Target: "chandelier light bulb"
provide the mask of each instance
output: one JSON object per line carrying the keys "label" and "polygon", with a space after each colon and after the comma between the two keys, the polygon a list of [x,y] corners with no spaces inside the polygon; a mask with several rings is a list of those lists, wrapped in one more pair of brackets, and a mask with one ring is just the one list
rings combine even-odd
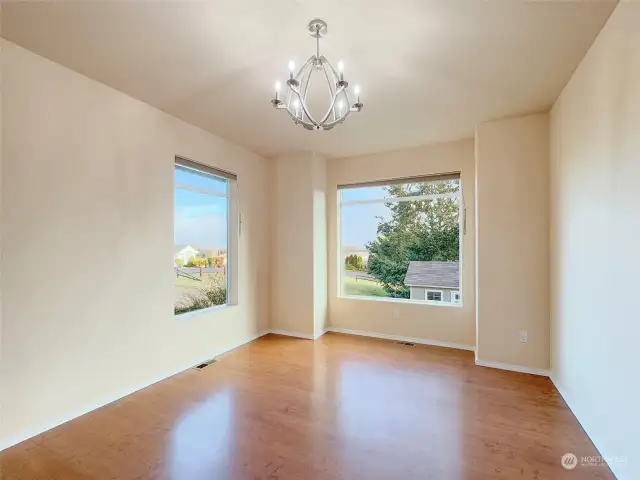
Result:
{"label": "chandelier light bulb", "polygon": [[337,107],[340,112],[342,111],[344,106],[344,102],[341,100],[337,103]]}
{"label": "chandelier light bulb", "polygon": [[355,95],[358,96],[359,96],[360,92],[360,87],[359,85],[355,85],[354,90]]}
{"label": "chandelier light bulb", "polygon": [[292,60],[291,59],[288,63],[288,67],[290,72],[293,73],[293,72],[295,68],[295,62]]}
{"label": "chandelier light bulb", "polygon": [[345,72],[344,71],[344,63],[342,60],[338,62],[338,71],[341,73]]}
{"label": "chandelier light bulb", "polygon": [[281,83],[278,81],[276,81],[275,84],[275,90],[276,92],[280,92],[281,87]]}

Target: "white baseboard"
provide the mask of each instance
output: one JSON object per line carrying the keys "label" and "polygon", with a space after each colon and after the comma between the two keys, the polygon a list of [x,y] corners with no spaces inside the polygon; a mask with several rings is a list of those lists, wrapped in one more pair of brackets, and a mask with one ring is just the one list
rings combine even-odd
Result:
{"label": "white baseboard", "polygon": [[177,369],[160,376],[150,381],[136,387],[105,398],[95,404],[87,405],[75,411],[59,417],[52,421],[38,427],[20,433],[3,441],[0,439],[0,452],[15,445],[54,428],[58,426],[111,403],[168,378],[180,373],[208,360],[219,356],[265,335],[270,332],[267,331],[251,337],[237,344],[225,348],[220,351],[210,354],[196,362],[181,366]]}
{"label": "white baseboard", "polygon": [[318,339],[319,338],[329,331],[326,328],[319,333],[314,335],[314,340]]}
{"label": "white baseboard", "polygon": [[268,333],[299,338],[311,340],[314,340],[320,336],[314,338],[314,335],[310,334],[303,333],[284,330],[273,329],[266,332]]}
{"label": "white baseboard", "polygon": [[334,327],[329,327],[326,331],[353,335],[362,336],[396,341],[400,341],[420,344],[434,346],[472,351],[476,351],[474,346],[448,342],[412,337],[406,337],[402,336],[356,330]]}
{"label": "white baseboard", "polygon": [[548,370],[538,369],[524,366],[507,364],[496,362],[483,361],[476,359],[475,363],[478,366],[498,369],[511,371],[542,376],[549,376],[550,374]]}

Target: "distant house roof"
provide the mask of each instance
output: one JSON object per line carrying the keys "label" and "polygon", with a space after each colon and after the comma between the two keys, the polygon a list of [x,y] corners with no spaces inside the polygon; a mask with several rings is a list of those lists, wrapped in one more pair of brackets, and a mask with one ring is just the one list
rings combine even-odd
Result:
{"label": "distant house roof", "polygon": [[184,245],[174,245],[174,253],[176,253],[176,254],[181,252],[187,248],[189,248],[189,247],[197,251],[199,250],[197,248],[190,245],[186,245],[182,244]]}
{"label": "distant house roof", "polygon": [[455,289],[459,288],[459,262],[425,261],[411,261],[408,268],[404,281],[405,285],[425,287],[438,287]]}

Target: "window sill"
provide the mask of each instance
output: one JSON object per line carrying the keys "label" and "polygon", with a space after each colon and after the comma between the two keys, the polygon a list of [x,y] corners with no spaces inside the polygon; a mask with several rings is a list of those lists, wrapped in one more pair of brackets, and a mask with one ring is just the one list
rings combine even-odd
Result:
{"label": "window sill", "polygon": [[392,303],[397,304],[408,304],[415,305],[432,306],[452,308],[461,308],[463,303],[453,304],[455,303],[433,301],[421,300],[416,300],[398,299],[386,297],[363,296],[345,295],[338,295],[338,299],[368,301]]}
{"label": "window sill", "polygon": [[174,318],[178,320],[187,320],[193,317],[202,315],[215,313],[221,311],[231,308],[237,307],[237,305],[227,303],[227,304],[210,307],[203,309],[187,312],[180,314],[174,314]]}

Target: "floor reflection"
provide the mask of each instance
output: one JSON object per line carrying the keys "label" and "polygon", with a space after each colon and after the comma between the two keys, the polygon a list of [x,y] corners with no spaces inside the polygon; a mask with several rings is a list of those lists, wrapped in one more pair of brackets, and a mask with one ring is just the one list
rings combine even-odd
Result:
{"label": "floor reflection", "polygon": [[220,391],[202,403],[198,404],[178,419],[174,427],[170,445],[171,452],[168,459],[167,474],[171,480],[206,480],[231,478],[231,466],[233,462],[233,453],[235,442],[233,425],[234,421],[234,396],[232,391],[227,389]]}
{"label": "floor reflection", "polygon": [[[340,365],[339,376],[338,425],[342,438],[341,459],[344,470],[355,476],[367,475],[373,478],[383,478],[387,469],[390,475],[397,471],[397,461],[409,465],[421,465],[427,462],[445,478],[458,478],[460,473],[458,454],[461,448],[459,407],[461,387],[458,381],[439,372],[416,372],[409,370],[402,370],[379,364],[348,362]],[[420,471],[405,470],[409,477],[420,477]],[[349,469],[349,465],[358,467],[354,470]],[[363,464],[369,471],[363,471]],[[367,463],[366,458],[373,460]]]}

